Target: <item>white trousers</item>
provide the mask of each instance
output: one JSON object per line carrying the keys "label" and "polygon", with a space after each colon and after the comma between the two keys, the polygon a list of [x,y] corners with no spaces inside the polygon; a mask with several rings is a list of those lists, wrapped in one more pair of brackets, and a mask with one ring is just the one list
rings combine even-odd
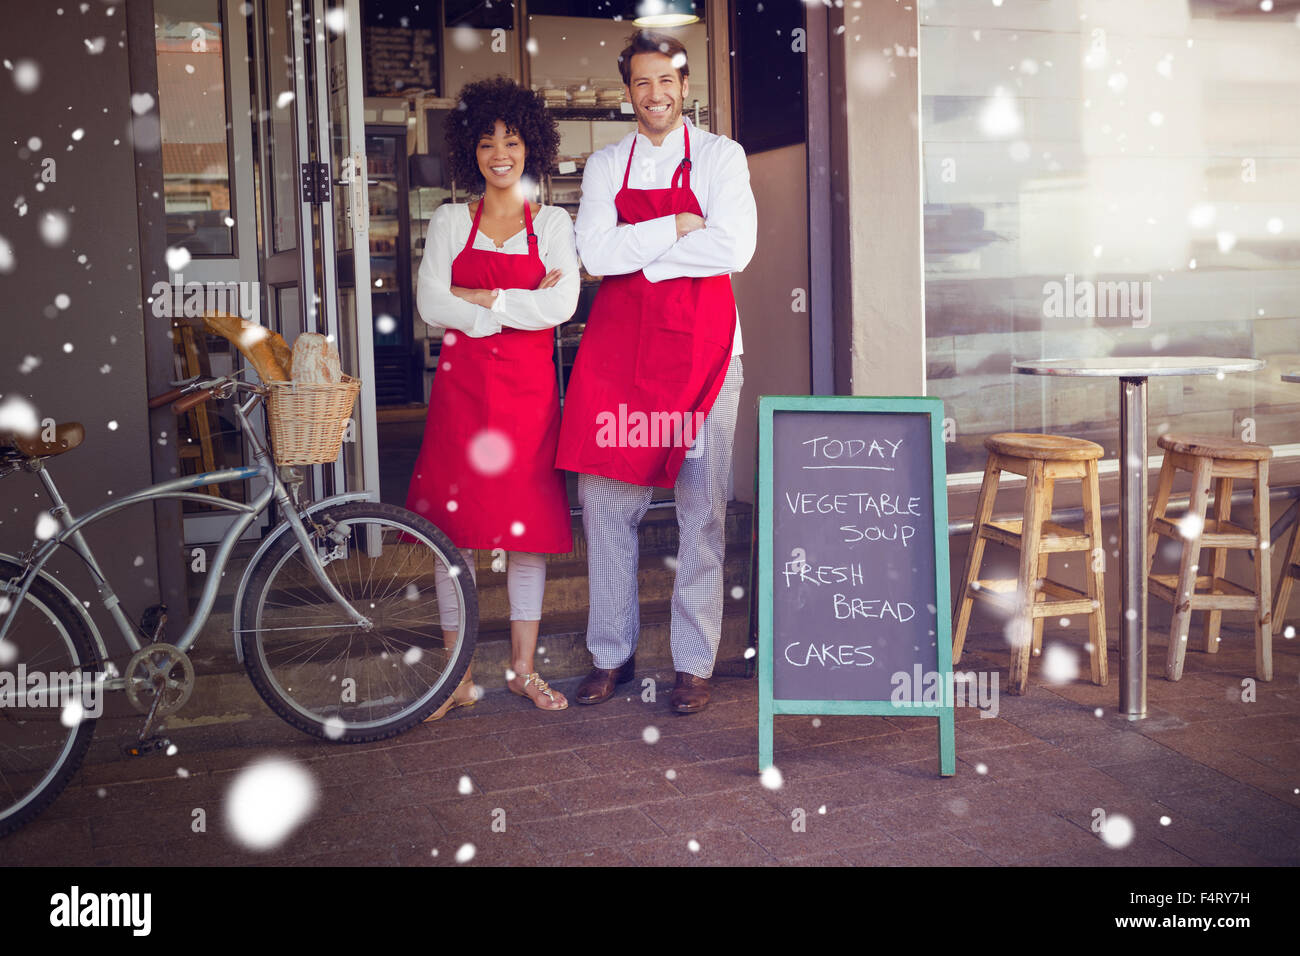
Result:
{"label": "white trousers", "polygon": [[[722,635],[724,528],[736,417],[743,380],[741,357],[733,355],[723,385],[678,476],[674,489],[679,530],[679,544],[671,609],[671,646],[675,669],[703,678],[711,677]],[[590,603],[587,642],[595,668],[616,669],[635,652],[639,636],[638,556],[638,527],[652,499],[653,488],[587,474],[579,474],[579,493],[588,548]]]}
{"label": "white trousers", "polygon": [[[511,621],[540,621],[544,596],[546,569],[545,554],[526,552],[507,552],[507,589]],[[435,570],[435,582],[441,626],[449,630],[459,627],[459,609],[450,575],[440,561]],[[473,579],[477,584],[473,551],[462,550]]]}

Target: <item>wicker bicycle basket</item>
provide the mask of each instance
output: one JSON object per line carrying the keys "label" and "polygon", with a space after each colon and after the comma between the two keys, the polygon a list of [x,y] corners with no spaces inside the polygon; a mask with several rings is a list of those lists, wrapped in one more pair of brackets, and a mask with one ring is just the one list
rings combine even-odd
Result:
{"label": "wicker bicycle basket", "polygon": [[276,465],[309,465],[329,463],[337,459],[350,416],[360,389],[361,381],[344,374],[342,382],[335,384],[292,382],[270,382],[268,408],[272,447]]}

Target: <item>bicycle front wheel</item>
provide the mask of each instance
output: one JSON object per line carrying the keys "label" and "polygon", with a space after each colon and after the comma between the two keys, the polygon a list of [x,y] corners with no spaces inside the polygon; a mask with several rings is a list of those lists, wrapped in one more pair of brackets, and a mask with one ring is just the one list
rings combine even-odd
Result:
{"label": "bicycle front wheel", "polygon": [[[311,532],[316,555],[305,554],[293,532],[283,534],[252,570],[242,607],[240,635],[246,667],[259,694],[280,717],[304,732],[327,739],[362,742],[393,737],[429,716],[455,689],[469,664],[477,631],[478,608],[473,579],[461,553],[439,529],[418,514],[390,505],[355,501],[314,514],[324,533]],[[440,576],[454,593],[457,615],[454,640],[446,640],[435,585]],[[317,580],[310,564],[319,559],[330,582],[371,625],[359,626]]]}
{"label": "bicycle front wheel", "polygon": [[37,577],[21,604],[14,603],[23,568],[8,561],[0,561],[0,620],[10,618],[10,627],[0,645],[0,836],[8,833],[30,822],[58,796],[81,763],[93,737],[96,716],[102,711],[103,671],[84,621],[58,589]]}

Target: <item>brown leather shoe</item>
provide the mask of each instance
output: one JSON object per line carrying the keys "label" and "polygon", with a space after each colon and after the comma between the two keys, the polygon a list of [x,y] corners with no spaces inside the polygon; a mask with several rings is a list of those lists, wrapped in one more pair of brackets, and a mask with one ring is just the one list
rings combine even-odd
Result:
{"label": "brown leather shoe", "polygon": [[686,672],[676,672],[676,684],[670,697],[670,704],[673,710],[680,714],[696,713],[704,709],[708,704],[710,697],[709,680]]}
{"label": "brown leather shoe", "polygon": [[635,676],[635,653],[624,664],[614,669],[593,668],[577,689],[573,698],[577,703],[588,705],[604,702],[613,696],[617,685],[633,680]]}

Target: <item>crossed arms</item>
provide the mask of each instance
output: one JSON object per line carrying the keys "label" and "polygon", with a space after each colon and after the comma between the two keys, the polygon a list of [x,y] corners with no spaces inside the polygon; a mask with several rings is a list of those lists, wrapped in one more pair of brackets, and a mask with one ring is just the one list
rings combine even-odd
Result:
{"label": "crossed arms", "polygon": [[[712,171],[704,226],[679,237],[678,217],[669,215],[634,224],[619,225],[614,198],[621,186],[623,169],[614,162],[614,152],[589,158],[583,177],[582,198],[576,225],[578,250],[588,272],[594,275],[620,275],[642,270],[651,283],[671,278],[710,276],[742,271],[752,258],[756,243],[756,211],[745,154],[739,144],[729,140],[719,145],[726,151]],[[698,180],[701,163],[697,162],[693,174]]]}
{"label": "crossed arms", "polygon": [[[461,251],[469,230],[454,217],[465,217],[465,208],[447,204],[436,209],[427,230],[425,251],[418,270],[417,309],[422,319],[428,324],[460,331],[474,338],[495,334],[505,327],[528,330],[552,328],[568,320],[576,310],[580,289],[579,267],[574,247],[572,222],[564,212],[547,214],[544,223],[535,221],[540,258],[548,272],[559,269],[561,276],[536,290],[501,289],[490,306],[479,304],[451,291],[451,263]],[[476,299],[487,302],[491,289]]]}

